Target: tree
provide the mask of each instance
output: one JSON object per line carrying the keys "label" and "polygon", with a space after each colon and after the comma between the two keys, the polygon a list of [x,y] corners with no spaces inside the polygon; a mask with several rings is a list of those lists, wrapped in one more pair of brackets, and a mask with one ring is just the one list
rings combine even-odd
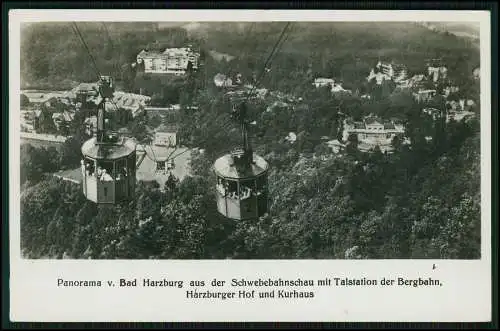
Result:
{"label": "tree", "polygon": [[381,85],[381,98],[385,99],[386,98],[390,97],[390,96],[393,92],[396,86],[395,82],[391,80],[384,80]]}
{"label": "tree", "polygon": [[171,196],[177,192],[179,181],[180,180],[171,173],[169,173],[167,180],[164,185],[164,189],[169,193],[169,196]]}
{"label": "tree", "polygon": [[39,118],[39,131],[42,133],[55,134],[57,133],[57,129],[52,118],[52,112],[48,110],[45,106],[42,105],[41,109],[41,113],[42,113]]}
{"label": "tree", "polygon": [[20,168],[21,175],[21,184],[27,181],[34,183],[39,182],[43,177],[44,173],[55,171],[59,166],[58,160],[60,155],[54,147],[49,147],[48,149],[42,148],[36,148],[29,144],[21,144],[21,170]]}
{"label": "tree", "polygon": [[60,151],[59,162],[60,167],[64,169],[70,169],[75,168],[80,166],[80,162],[82,158],[81,149],[82,144],[90,137],[85,134],[82,130],[77,130],[79,131],[74,132],[74,135],[68,138],[64,143]]}
{"label": "tree", "polygon": [[311,136],[308,132],[304,131],[301,131],[301,132],[297,134],[296,145],[297,151],[302,152],[310,153],[313,152],[314,144],[312,143]]}
{"label": "tree", "polygon": [[461,258],[477,259],[481,257],[480,247],[476,244],[480,239],[480,206],[478,199],[474,199],[466,194],[465,194],[456,206],[451,209],[446,219],[442,224],[438,234],[432,242],[432,246],[440,252],[440,258],[454,259]]}

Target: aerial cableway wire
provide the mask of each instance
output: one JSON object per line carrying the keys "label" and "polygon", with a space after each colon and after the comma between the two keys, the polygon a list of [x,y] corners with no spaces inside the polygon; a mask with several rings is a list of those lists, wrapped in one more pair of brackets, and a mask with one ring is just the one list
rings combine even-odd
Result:
{"label": "aerial cableway wire", "polygon": [[97,75],[98,75],[98,79],[100,79],[101,75],[94,57],[93,56],[78,27],[76,23],[77,22],[72,22],[73,25],[72,26],[75,33],[80,39],[83,45],[91,60]]}
{"label": "aerial cableway wire", "polygon": [[[283,39],[291,23],[292,22],[287,22],[280,35],[272,50],[267,59],[259,76],[247,97],[245,100],[245,103],[249,99],[253,92],[256,88],[265,74],[267,67],[271,64],[274,59],[274,57],[277,53],[281,47],[288,38],[289,34],[286,35],[285,39]],[[190,148],[172,157],[172,160],[184,153],[195,148]],[[232,122],[232,118],[226,122],[221,126],[224,127]],[[247,36],[248,38],[248,33]]]}
{"label": "aerial cableway wire", "polygon": [[[101,76],[102,76],[96,61],[83,37],[83,36],[76,22],[72,22],[73,24],[72,26],[74,31],[79,37],[86,51],[91,59],[95,70],[99,80]],[[157,158],[155,154],[154,150],[151,146],[151,151],[153,155],[152,159],[147,152],[146,145],[144,147],[144,152],[146,156],[150,159],[155,162],[157,162]],[[115,107],[118,112],[119,108],[116,104],[113,99],[109,99]],[[169,157],[178,149],[176,148],[170,153]],[[103,25],[105,27],[104,22]],[[108,38],[109,36],[109,32],[108,34]],[[106,30],[107,32],[107,27]]]}
{"label": "aerial cableway wire", "polygon": [[[111,45],[113,51],[115,51],[115,45],[113,42],[108,29],[105,23],[103,22],[101,22],[101,23],[105,30],[107,38]],[[121,78],[122,76],[121,69],[118,64],[118,62],[113,61],[113,65],[115,73],[116,76]],[[117,110],[118,112],[118,107],[112,98],[111,101]]]}
{"label": "aerial cableway wire", "polygon": [[[151,154],[152,152],[153,157],[150,156],[147,152],[147,145],[144,145],[144,152],[147,157],[154,162],[158,162],[158,159],[154,150],[152,146],[150,146]],[[101,21],[101,23],[105,30],[107,38],[110,43],[113,50],[115,49],[115,47],[111,37],[109,33],[109,31],[105,23]],[[169,160],[171,155],[177,150],[177,147],[175,147],[172,152],[168,155],[166,160],[168,161]],[[115,64],[115,74],[117,74],[122,73],[117,69],[119,69],[117,65],[116,67],[116,62]],[[116,105],[115,103],[115,107],[117,107]]]}
{"label": "aerial cableway wire", "polygon": [[[248,40],[253,29],[256,23],[254,22],[253,21],[249,29],[247,30],[245,38],[243,44],[245,45]],[[193,148],[189,148],[189,149],[182,152],[178,154],[171,158],[171,160],[173,160],[178,156],[190,150],[195,149]],[[170,160],[170,158],[177,149],[177,146],[172,153],[171,151],[166,160]],[[222,127],[224,127],[232,122],[232,118],[223,124]],[[154,150],[151,148],[153,155],[154,158],[156,159],[156,157],[154,154]],[[152,160],[153,159],[146,153],[146,155],[148,158]],[[231,67],[229,71],[230,72],[232,72]],[[243,51],[240,53],[243,54]],[[146,148],[145,147],[145,152],[146,152]],[[109,34],[108,32],[108,36],[109,38]],[[155,161],[157,160],[153,160],[153,161],[157,162]],[[213,100],[212,103],[214,102]]]}
{"label": "aerial cableway wire", "polygon": [[[260,75],[259,76],[251,90],[248,94],[246,99],[245,99],[244,103],[249,100],[253,93],[256,89],[267,71],[267,67],[271,64],[279,50],[282,46],[287,40],[290,34],[287,30],[292,23],[288,22],[283,29],[281,34],[274,46],[273,49],[266,60]],[[222,125],[222,128],[231,123],[231,119],[229,121]]]}
{"label": "aerial cableway wire", "polygon": [[[260,82],[267,71],[268,66],[271,64],[274,59],[274,57],[277,52],[281,47],[288,37],[288,34],[284,40],[283,38],[287,30],[291,23],[287,22],[280,35],[271,52],[265,62],[262,70],[250,92],[244,102],[248,101],[253,92],[257,87]],[[77,22],[73,22],[73,29],[80,39],[85,49],[92,61],[92,63],[97,74],[100,80],[101,75],[95,59],[92,54],[79,29],[76,23]],[[190,148],[170,158],[173,160],[177,157],[195,148]],[[248,40],[251,31],[255,24],[254,22],[249,29],[246,36],[245,40]],[[109,33],[105,25],[103,24],[106,30],[107,35],[111,42],[111,39]],[[110,101],[114,104],[115,107],[118,111],[118,107],[112,98]],[[155,163],[156,161],[156,156],[152,148],[153,156]],[[230,123],[232,119],[223,124],[223,127]],[[151,159],[151,158],[147,153],[146,148],[144,149],[146,156]],[[169,160],[171,155],[176,151],[174,150],[169,156],[166,160]]]}
{"label": "aerial cableway wire", "polygon": [[[265,63],[262,70],[250,92],[245,100],[245,102],[247,102],[261,81],[263,77],[267,71],[268,66],[271,64],[274,59],[275,54],[276,54],[279,49],[283,45],[282,41],[285,34],[291,23],[292,22],[287,22],[274,46]],[[288,34],[286,38],[287,40],[288,38]]]}
{"label": "aerial cableway wire", "polygon": [[[117,51],[116,50],[114,43],[115,42],[113,42],[108,29],[105,23],[106,22],[101,22],[101,25],[104,27],[105,33],[110,44],[113,52]],[[113,65],[115,72],[116,75],[121,77],[121,70],[117,62],[115,61],[113,61]]]}

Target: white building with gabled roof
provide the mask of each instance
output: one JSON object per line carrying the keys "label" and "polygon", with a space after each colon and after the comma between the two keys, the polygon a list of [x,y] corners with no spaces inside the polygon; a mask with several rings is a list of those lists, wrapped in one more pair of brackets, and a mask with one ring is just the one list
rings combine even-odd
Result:
{"label": "white building with gabled roof", "polygon": [[137,56],[137,64],[144,65],[144,72],[149,73],[167,73],[181,75],[185,74],[190,64],[191,64],[193,70],[198,69],[199,63],[200,53],[194,51],[191,46],[181,48],[166,48],[163,52],[142,50]]}

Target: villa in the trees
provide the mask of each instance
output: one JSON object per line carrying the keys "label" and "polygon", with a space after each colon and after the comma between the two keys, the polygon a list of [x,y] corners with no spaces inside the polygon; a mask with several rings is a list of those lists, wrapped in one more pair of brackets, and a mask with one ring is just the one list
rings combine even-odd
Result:
{"label": "villa in the trees", "polygon": [[391,80],[397,83],[404,81],[407,77],[407,70],[405,66],[401,64],[397,64],[392,62],[391,63],[379,61],[375,67],[371,71],[366,80],[371,81],[373,78],[379,86],[385,80]]}
{"label": "villa in the trees", "polygon": [[333,86],[333,85],[335,82],[335,80],[331,78],[324,78],[320,77],[315,79],[313,85],[317,88],[328,86]]}

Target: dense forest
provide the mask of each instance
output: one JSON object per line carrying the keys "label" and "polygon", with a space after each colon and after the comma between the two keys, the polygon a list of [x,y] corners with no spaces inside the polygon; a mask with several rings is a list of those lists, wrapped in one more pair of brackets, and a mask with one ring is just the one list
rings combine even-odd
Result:
{"label": "dense forest", "polygon": [[[196,30],[140,24],[134,29],[125,29],[117,22],[106,27],[81,23],[81,28],[101,67],[111,71],[119,67],[124,88],[161,86],[156,98],[181,102],[182,110],[174,116],[181,140],[188,146],[203,148],[205,153],[192,152],[192,175],[176,185],[163,188],[149,183],[139,183],[135,200],[111,206],[99,206],[86,200],[79,185],[54,178],[50,173],[60,169],[78,167],[80,143],[87,138],[75,124],[73,137],[59,150],[42,150],[23,144],[21,152],[21,243],[24,255],[31,258],[170,259],[215,258],[328,258],[345,259],[410,258],[480,258],[480,174],[479,83],[471,78],[472,69],[479,64],[478,50],[467,41],[448,34],[436,33],[417,25],[398,23],[384,23],[392,26],[365,23],[305,24],[296,22],[262,83],[264,87],[301,97],[301,101],[291,102],[268,111],[275,99],[271,96],[251,101],[249,117],[257,124],[250,130],[255,151],[270,163],[270,213],[261,219],[237,222],[225,219],[216,212],[212,166],[214,160],[240,142],[238,126],[229,119],[229,102],[212,84],[214,73],[236,71],[250,77],[259,70],[282,28],[283,23],[255,24],[242,24],[230,30],[225,24],[203,24]],[[476,101],[474,120],[445,122],[444,117],[433,118],[421,112],[423,106],[446,109],[444,98],[438,96],[424,105],[416,103],[410,94],[391,85],[371,86],[364,81],[369,71],[380,57],[389,57],[406,64],[414,73],[423,72],[426,58],[441,57],[447,61],[451,78],[461,86],[462,93]],[[45,84],[54,88],[54,82],[93,81],[90,63],[68,24],[61,23],[28,30],[23,37],[22,75],[24,84],[41,87]],[[323,136],[335,138],[339,133],[344,115],[357,119],[370,113],[387,118],[395,117],[404,122],[411,146],[394,139],[394,153],[361,153],[352,141],[344,153],[335,156],[326,145]],[[167,84],[155,83],[158,78],[133,73],[129,65],[141,49],[176,45],[188,42],[201,47],[204,64],[202,70]],[[352,86],[375,96],[370,100],[361,99],[358,94],[338,96],[311,86],[311,79],[318,76],[341,78]],[[159,121],[145,116],[128,124],[130,131],[136,137],[144,133],[147,125]],[[207,55],[211,49],[236,56],[232,62],[218,61]],[[293,145],[284,139],[290,131],[298,133]],[[199,108],[186,107],[194,102]]]}

